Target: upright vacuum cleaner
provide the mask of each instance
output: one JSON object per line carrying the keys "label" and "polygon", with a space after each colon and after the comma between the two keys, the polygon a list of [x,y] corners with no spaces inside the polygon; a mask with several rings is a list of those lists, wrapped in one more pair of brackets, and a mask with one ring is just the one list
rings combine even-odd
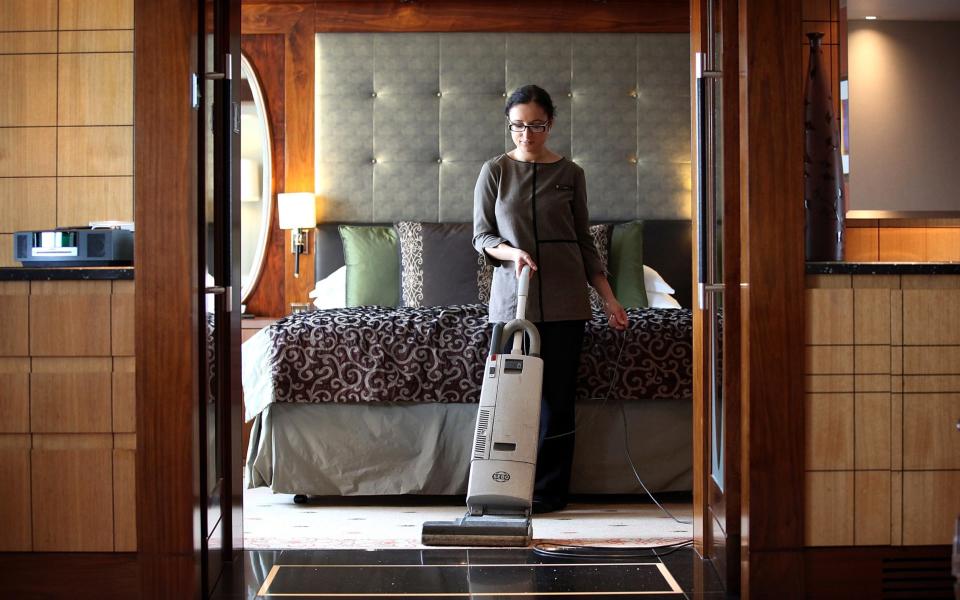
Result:
{"label": "upright vacuum cleaner", "polygon": [[[536,326],[524,319],[530,278],[530,267],[524,267],[518,282],[516,318],[506,324],[498,323],[494,326],[490,347],[485,366],[474,438],[466,503],[467,513],[457,520],[424,522],[421,542],[425,545],[500,546],[528,546],[532,539],[532,503],[539,432],[540,408],[544,361],[539,357],[540,339]],[[503,343],[513,335],[513,345],[509,354],[500,354]],[[527,339],[527,352],[523,350],[524,333]]]}

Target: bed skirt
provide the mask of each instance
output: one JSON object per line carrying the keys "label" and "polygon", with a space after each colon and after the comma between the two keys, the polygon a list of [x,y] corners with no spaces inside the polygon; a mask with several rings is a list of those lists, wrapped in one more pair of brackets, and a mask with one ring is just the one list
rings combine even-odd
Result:
{"label": "bed skirt", "polygon": [[[276,493],[344,496],[413,494],[436,495],[466,494],[477,404],[399,403],[369,404],[308,404],[274,403],[266,407],[254,420],[246,464],[249,487],[269,486]],[[692,406],[690,401],[666,400],[639,400],[624,404],[630,453],[641,477],[651,491],[688,491],[692,489]],[[626,456],[623,422],[620,402],[587,401],[578,403],[576,442],[571,488],[573,494],[642,494]]]}

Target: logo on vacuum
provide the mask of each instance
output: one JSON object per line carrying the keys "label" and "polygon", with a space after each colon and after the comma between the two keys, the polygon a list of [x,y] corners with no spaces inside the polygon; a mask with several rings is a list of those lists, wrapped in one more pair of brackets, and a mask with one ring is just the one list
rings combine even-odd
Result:
{"label": "logo on vacuum", "polygon": [[492,474],[492,479],[497,482],[505,482],[509,481],[511,477],[509,473],[503,471],[499,471]]}

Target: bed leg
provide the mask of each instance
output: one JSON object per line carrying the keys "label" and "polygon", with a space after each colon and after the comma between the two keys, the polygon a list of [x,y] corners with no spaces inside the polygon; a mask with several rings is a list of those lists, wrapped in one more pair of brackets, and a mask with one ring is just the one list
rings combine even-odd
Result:
{"label": "bed leg", "polygon": [[303,494],[295,494],[293,500],[295,504],[305,504],[309,501],[307,495]]}

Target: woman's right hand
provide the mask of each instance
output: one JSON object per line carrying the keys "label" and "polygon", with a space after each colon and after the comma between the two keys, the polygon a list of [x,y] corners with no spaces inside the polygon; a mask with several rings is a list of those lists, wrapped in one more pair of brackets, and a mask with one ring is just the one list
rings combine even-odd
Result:
{"label": "woman's right hand", "polygon": [[518,278],[520,277],[524,266],[529,266],[531,270],[530,277],[533,278],[533,272],[537,270],[537,267],[531,256],[526,252],[520,249],[514,249],[514,256],[513,260],[515,264],[516,276]]}

